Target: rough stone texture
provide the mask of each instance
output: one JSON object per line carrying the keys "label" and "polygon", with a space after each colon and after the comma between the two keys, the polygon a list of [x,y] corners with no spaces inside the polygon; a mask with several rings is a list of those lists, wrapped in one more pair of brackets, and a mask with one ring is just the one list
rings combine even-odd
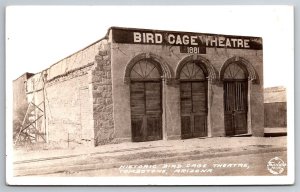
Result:
{"label": "rough stone texture", "polygon": [[99,52],[95,59],[96,61],[96,67],[93,69],[91,79],[92,92],[93,102],[93,117],[94,125],[95,141],[95,145],[100,145],[109,143],[113,142],[115,137],[114,132],[113,107],[112,91],[111,64],[110,50],[110,46],[105,39],[99,47]]}

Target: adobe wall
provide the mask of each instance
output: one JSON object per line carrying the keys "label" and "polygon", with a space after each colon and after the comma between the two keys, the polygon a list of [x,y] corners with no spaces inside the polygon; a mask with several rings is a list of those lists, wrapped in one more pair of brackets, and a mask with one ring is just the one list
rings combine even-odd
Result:
{"label": "adobe wall", "polygon": [[278,128],[287,127],[287,111],[286,92],[286,88],[284,87],[270,87],[264,89],[264,126],[267,128]]}
{"label": "adobe wall", "polygon": [[113,123],[111,89],[111,81],[109,86],[110,70],[109,51],[104,51],[104,44],[109,44],[105,39],[95,43],[80,51],[60,61],[49,68],[33,76],[27,84],[27,99],[37,104],[45,98],[46,114],[46,127],[44,124],[39,127],[47,134],[47,141],[52,142],[65,143],[69,143],[70,146],[81,144],[94,146],[100,144],[102,140],[106,140],[108,127],[113,130]]}
{"label": "adobe wall", "polygon": [[45,95],[46,105],[46,112],[48,131],[48,135],[49,141],[68,142],[72,144],[79,144],[87,142],[93,142],[94,137],[93,133],[92,110],[92,99],[90,96],[90,91],[88,83],[88,71],[91,70],[91,66],[72,73],[67,76],[63,79],[59,79],[55,82],[48,82],[46,85]]}

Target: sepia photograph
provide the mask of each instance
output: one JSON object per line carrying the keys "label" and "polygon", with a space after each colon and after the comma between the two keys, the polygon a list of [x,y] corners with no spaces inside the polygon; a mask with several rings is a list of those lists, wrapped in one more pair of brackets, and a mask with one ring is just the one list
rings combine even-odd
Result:
{"label": "sepia photograph", "polygon": [[8,185],[255,185],[271,185],[294,184],[294,61],[293,6],[12,6],[7,8],[6,17],[6,175]]}

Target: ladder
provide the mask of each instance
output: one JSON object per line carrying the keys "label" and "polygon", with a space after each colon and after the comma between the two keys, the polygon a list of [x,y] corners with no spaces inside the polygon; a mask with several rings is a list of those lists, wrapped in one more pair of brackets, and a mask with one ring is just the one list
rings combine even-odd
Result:
{"label": "ladder", "polygon": [[[18,133],[15,139],[14,144],[16,145],[20,144],[21,145],[25,145],[39,142],[41,141],[46,142],[45,135],[41,129],[38,125],[38,120],[42,118],[44,116],[44,112],[41,108],[40,106],[42,105],[44,101],[41,102],[41,103],[37,105],[32,102],[29,103],[25,115]],[[39,111],[38,113],[36,112]]]}

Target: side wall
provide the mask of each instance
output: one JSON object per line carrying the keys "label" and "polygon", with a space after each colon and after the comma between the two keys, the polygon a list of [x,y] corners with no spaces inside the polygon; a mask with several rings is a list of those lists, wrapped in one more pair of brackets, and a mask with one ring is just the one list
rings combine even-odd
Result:
{"label": "side wall", "polygon": [[[109,68],[109,74],[102,70],[99,55],[103,54],[101,51],[103,47],[103,41],[107,42],[107,40],[102,40],[93,44],[82,50],[77,52],[53,65],[49,68],[37,74],[30,79],[27,84],[27,101],[32,101],[36,104],[41,101],[45,101],[45,108],[46,120],[38,127],[44,130],[47,141],[59,143],[63,147],[81,144],[94,146],[101,142],[99,141],[100,135],[99,131],[104,121],[99,122],[101,110],[103,100],[110,105],[112,105],[112,100],[102,99],[107,97],[101,94],[104,90],[94,91],[98,89],[97,80],[101,80],[108,75],[110,78],[110,66]],[[110,122],[112,122],[112,106],[111,108]]]}
{"label": "side wall", "polygon": [[37,73],[29,79],[27,80],[26,85],[26,93],[27,101],[29,105],[28,111],[29,113],[29,118],[32,123],[35,120],[37,120],[34,125],[34,130],[35,128],[38,132],[39,133],[35,135],[37,143],[38,142],[44,142],[46,139],[45,135],[46,133],[46,128],[44,115],[43,111],[44,111],[44,92],[43,86],[44,88],[44,83],[42,73]]}
{"label": "side wall", "polygon": [[287,103],[285,102],[276,102],[272,103],[264,103],[264,118],[265,116],[264,127],[267,128],[282,128],[287,127]]}
{"label": "side wall", "polygon": [[48,82],[46,86],[45,92],[46,110],[48,139],[53,142],[53,141],[62,143],[77,144],[93,144],[94,137],[93,132],[92,109],[92,99],[90,96],[90,91],[88,82],[89,72],[91,70],[91,66],[87,67],[67,75],[64,78],[60,78],[55,81]]}
{"label": "side wall", "polygon": [[26,73],[24,74],[15,80],[13,82],[13,128],[13,135],[14,139],[15,139],[19,132],[19,129],[21,126],[25,117],[28,106],[27,98],[26,93],[26,85],[27,79],[33,75],[35,75],[30,73]]}
{"label": "side wall", "polygon": [[286,88],[284,87],[269,87],[264,89],[264,113],[265,119],[264,124],[265,128],[282,128],[287,127],[287,113],[286,92]]}
{"label": "side wall", "polygon": [[26,83],[27,79],[31,77],[31,76],[35,74],[28,73],[25,73],[17,79],[13,81],[13,117],[15,118],[19,115],[17,114],[19,110],[24,110],[20,108],[26,108],[28,104],[27,102],[26,95]]}

